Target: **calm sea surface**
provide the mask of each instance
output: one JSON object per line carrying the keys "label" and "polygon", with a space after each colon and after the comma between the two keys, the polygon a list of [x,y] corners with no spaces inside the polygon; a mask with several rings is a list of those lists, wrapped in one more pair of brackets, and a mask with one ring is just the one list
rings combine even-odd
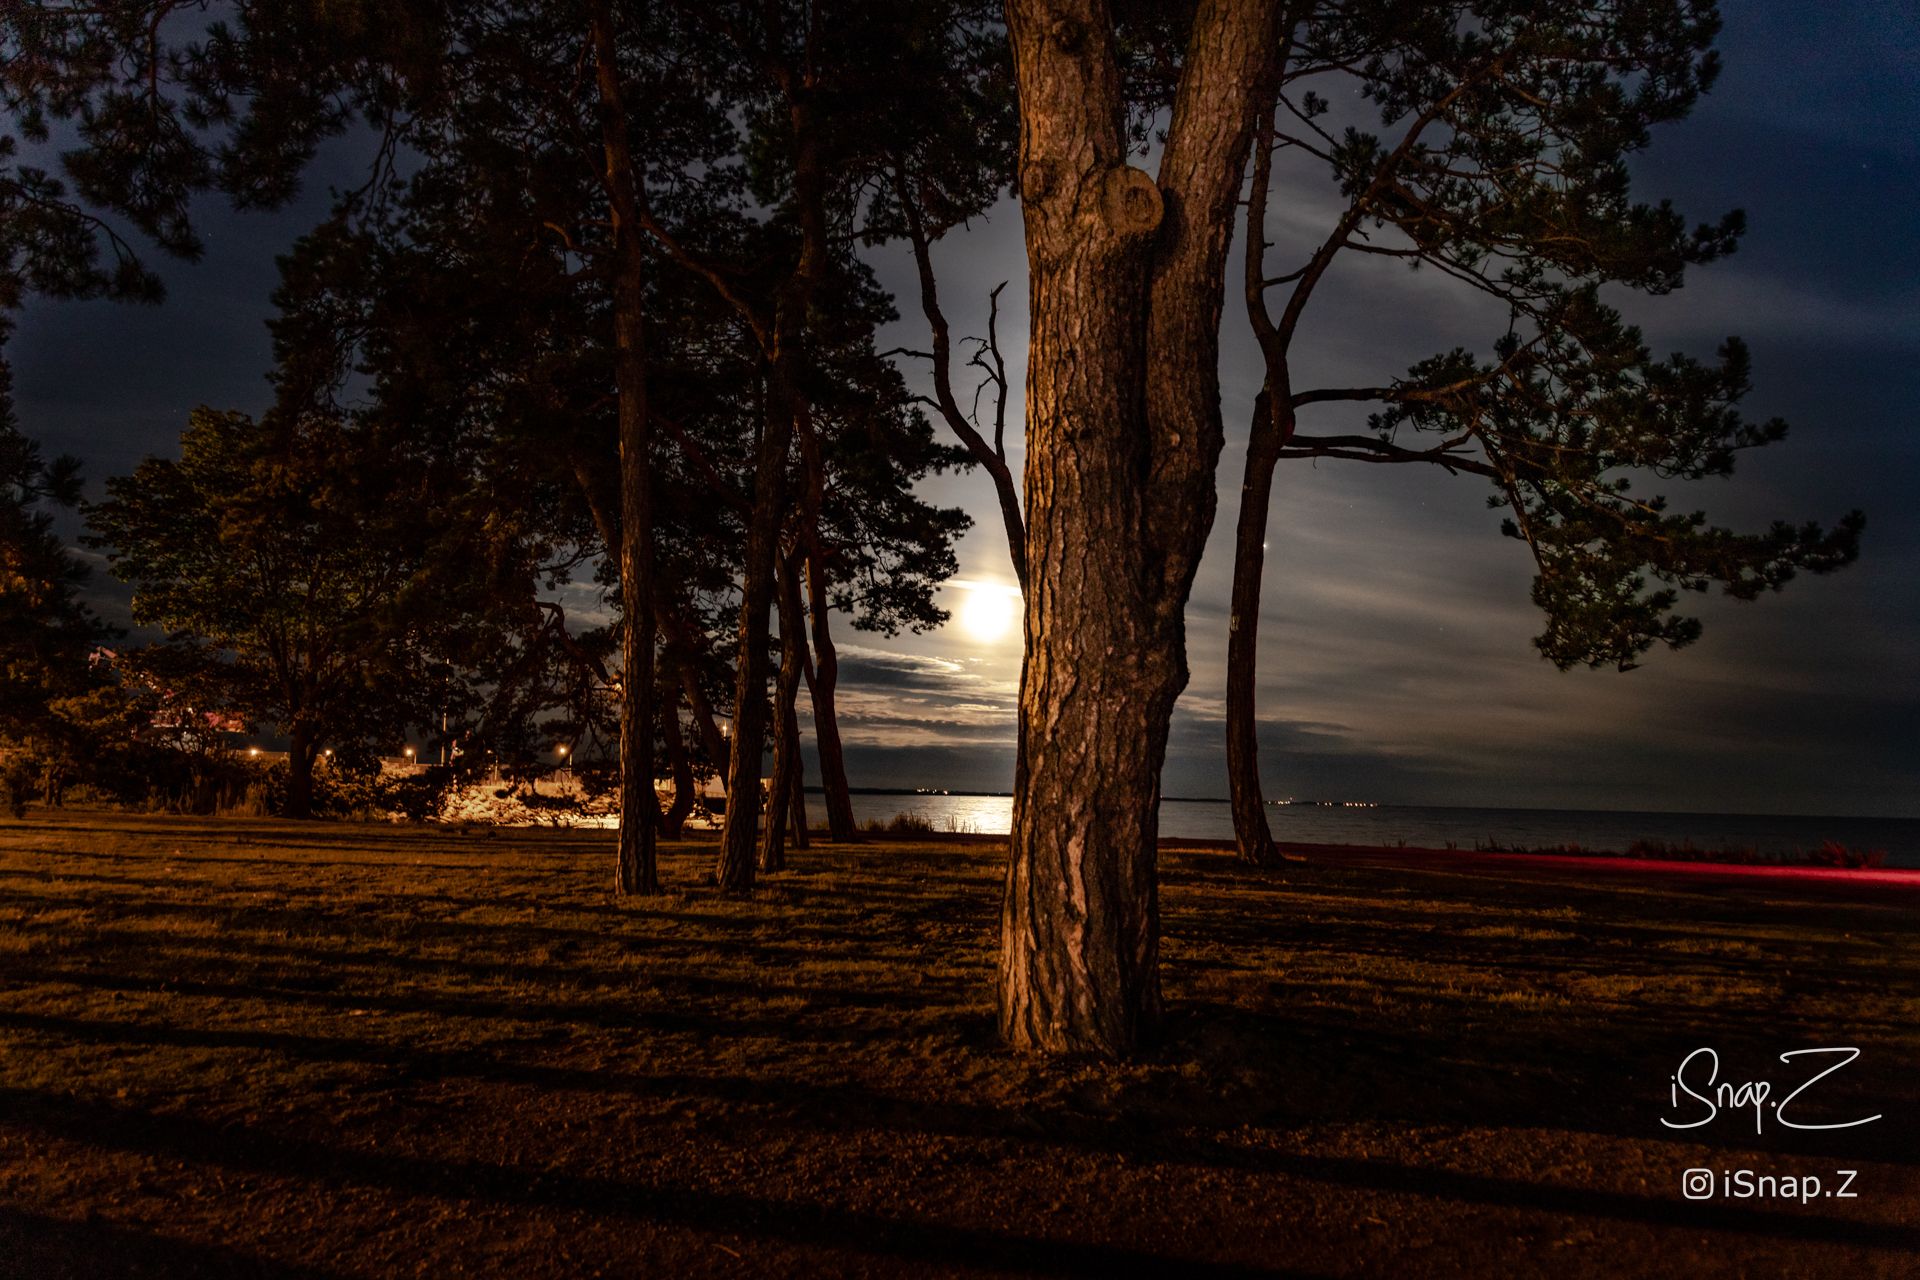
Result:
{"label": "calm sea surface", "polygon": [[[1920,820],[1896,819],[1384,806],[1373,807],[1273,806],[1268,811],[1275,838],[1303,843],[1444,846],[1449,840],[1465,850],[1480,844],[1533,847],[1572,845],[1618,852],[1639,838],[1676,844],[1688,841],[1699,847],[1753,846],[1765,853],[1790,855],[1832,840],[1854,848],[1885,850],[1889,866],[1920,866]],[[1010,830],[1010,796],[854,795],[855,817],[885,821],[904,811],[924,815],[937,830],[1000,834]],[[1231,814],[1225,801],[1172,801],[1162,803],[1162,836],[1195,839],[1232,839]]]}

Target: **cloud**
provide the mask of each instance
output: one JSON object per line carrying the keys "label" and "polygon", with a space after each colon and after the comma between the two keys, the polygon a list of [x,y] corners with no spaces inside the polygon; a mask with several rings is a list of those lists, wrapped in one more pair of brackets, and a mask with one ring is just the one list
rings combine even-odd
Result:
{"label": "cloud", "polygon": [[1717,343],[1729,335],[1798,339],[1835,347],[1863,343],[1909,349],[1920,345],[1920,287],[1889,294],[1873,294],[1825,282],[1821,287],[1723,264],[1692,271],[1684,288],[1659,299],[1636,295],[1609,299],[1661,341],[1693,340],[1692,348]]}
{"label": "cloud", "polygon": [[[1736,484],[1710,490],[1709,511],[1751,525],[1782,515],[1832,515],[1859,501],[1873,517],[1861,565],[1751,605],[1689,600],[1707,622],[1706,638],[1686,653],[1655,653],[1640,672],[1555,672],[1529,646],[1540,625],[1526,594],[1532,570],[1523,548],[1499,537],[1483,481],[1422,468],[1287,464],[1272,501],[1257,686],[1263,761],[1274,794],[1437,801],[1656,807],[1881,808],[1920,794],[1920,595],[1920,512],[1911,501],[1913,349],[1920,340],[1920,242],[1910,233],[1916,193],[1911,127],[1912,39],[1889,41],[1895,6],[1818,9],[1773,3],[1728,12],[1728,72],[1691,121],[1657,129],[1655,145],[1634,163],[1636,190],[1704,217],[1743,204],[1754,228],[1735,259],[1696,271],[1674,297],[1623,299],[1654,345],[1708,354],[1726,332],[1755,339],[1757,416],[1791,416],[1793,440],[1744,461]],[[324,173],[303,203],[278,216],[207,211],[208,257],[196,267],[161,264],[174,289],[168,305],[152,309],[33,301],[10,345],[22,427],[56,451],[82,454],[92,487],[149,453],[172,453],[188,410],[199,402],[257,411],[268,400],[266,315],[275,254],[326,212]],[[947,631],[840,645],[842,730],[856,784],[1010,787],[1020,652]],[[1294,352],[1300,386],[1371,385],[1455,345],[1484,351],[1507,324],[1501,307],[1439,274],[1372,257],[1337,264],[1313,300]],[[1187,610],[1192,681],[1174,716],[1165,786],[1170,794],[1222,795],[1225,637],[1244,440],[1262,365],[1234,288],[1221,339],[1225,434],[1216,525]],[[1009,201],[935,249],[944,305],[956,336],[985,333],[988,289],[1004,279],[998,334],[1012,385],[1009,455],[1019,469],[1027,323],[1026,261],[1020,211]],[[968,580],[1007,583],[1011,574],[990,480],[979,472],[940,475],[922,487],[930,501],[963,505],[977,518],[958,550]],[[1308,163],[1269,212],[1274,265],[1284,271],[1324,235],[1337,199],[1320,166]],[[873,252],[874,269],[901,304],[880,345],[926,346],[910,256],[897,244]],[[1364,426],[1364,405],[1317,406],[1302,429],[1332,433]],[[593,587],[568,593],[569,613],[586,622],[610,621]],[[125,589],[97,572],[88,597],[124,618]],[[910,386],[928,390],[926,362],[902,361]]]}

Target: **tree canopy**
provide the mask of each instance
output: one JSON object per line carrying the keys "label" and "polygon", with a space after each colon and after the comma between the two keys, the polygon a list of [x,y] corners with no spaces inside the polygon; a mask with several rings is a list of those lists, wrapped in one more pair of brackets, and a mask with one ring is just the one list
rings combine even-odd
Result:
{"label": "tree canopy", "polygon": [[[1229,770],[1242,857],[1256,864],[1274,861],[1256,762],[1253,683],[1272,470],[1279,459],[1337,459],[1389,465],[1422,463],[1491,480],[1506,535],[1524,541],[1536,565],[1532,597],[1546,621],[1534,644],[1555,665],[1632,668],[1654,644],[1682,647],[1701,634],[1698,620],[1674,612],[1683,594],[1719,585],[1741,600],[1778,588],[1800,571],[1827,572],[1854,560],[1865,518],[1852,512],[1832,527],[1781,522],[1753,535],[1712,524],[1703,511],[1676,512],[1650,485],[1730,476],[1740,452],[1782,440],[1785,422],[1748,420],[1740,406],[1751,385],[1746,346],[1729,337],[1711,360],[1679,352],[1659,359],[1611,300],[1681,289],[1689,272],[1734,252],[1745,225],[1740,211],[1692,225],[1668,202],[1636,199],[1629,166],[1660,124],[1684,118],[1717,77],[1717,10],[1695,0],[1547,6],[1510,0],[1456,4],[1332,3],[1309,6],[1284,36],[1273,95],[1262,103],[1247,220],[1246,309],[1262,352],[1265,378],[1251,427],[1237,537],[1227,699]],[[1301,386],[1295,343],[1333,264],[1348,258],[1380,258],[1438,275],[1461,296],[1489,298],[1504,315],[1498,328],[1396,372],[1383,364],[1372,386]],[[1266,219],[1271,200],[1332,188],[1333,212],[1297,261],[1275,262]],[[1368,435],[1313,434],[1299,428],[1330,407],[1371,405]],[[1339,92],[1367,109],[1334,112]]]}
{"label": "tree canopy", "polygon": [[80,495],[79,463],[69,456],[46,460],[38,444],[21,433],[14,414],[10,368],[0,360],[0,758],[9,783],[11,805],[18,809],[33,766],[75,752],[77,731],[66,705],[102,682],[92,663],[95,651],[111,634],[80,597],[89,572],[58,533],[54,509],[77,506]]}
{"label": "tree canopy", "polygon": [[313,759],[326,746],[362,750],[394,742],[407,724],[424,722],[434,713],[427,670],[437,619],[421,586],[429,558],[430,522],[424,518],[439,502],[430,471],[403,441],[382,438],[331,415],[269,415],[263,419],[203,409],[194,413],[181,439],[180,460],[150,458],[129,476],[107,481],[107,499],[89,509],[89,520],[117,573],[134,585],[133,618],[199,642],[204,664],[250,717],[279,726],[290,741],[289,813],[306,816]]}

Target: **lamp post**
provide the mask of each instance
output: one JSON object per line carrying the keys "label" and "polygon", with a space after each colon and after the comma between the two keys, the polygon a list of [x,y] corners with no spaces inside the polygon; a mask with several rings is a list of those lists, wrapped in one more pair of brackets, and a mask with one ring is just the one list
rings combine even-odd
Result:
{"label": "lamp post", "polygon": [[570,749],[568,745],[562,743],[557,749],[561,764],[563,774],[570,782],[572,778],[570,763]]}
{"label": "lamp post", "polygon": [[403,752],[406,762],[407,768],[410,769],[414,763],[415,755],[415,748],[410,745],[405,747]]}

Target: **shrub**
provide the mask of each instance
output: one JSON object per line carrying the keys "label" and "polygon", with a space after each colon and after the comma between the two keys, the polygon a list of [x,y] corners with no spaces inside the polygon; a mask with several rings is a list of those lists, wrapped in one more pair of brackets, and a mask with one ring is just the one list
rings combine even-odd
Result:
{"label": "shrub", "polygon": [[452,771],[445,768],[430,768],[415,774],[397,776],[388,780],[384,789],[383,807],[395,816],[411,821],[425,821],[439,816],[452,783]]}
{"label": "shrub", "polygon": [[934,833],[933,823],[926,815],[916,812],[903,812],[893,816],[890,820],[869,819],[862,827],[868,833],[900,835],[930,835]]}

